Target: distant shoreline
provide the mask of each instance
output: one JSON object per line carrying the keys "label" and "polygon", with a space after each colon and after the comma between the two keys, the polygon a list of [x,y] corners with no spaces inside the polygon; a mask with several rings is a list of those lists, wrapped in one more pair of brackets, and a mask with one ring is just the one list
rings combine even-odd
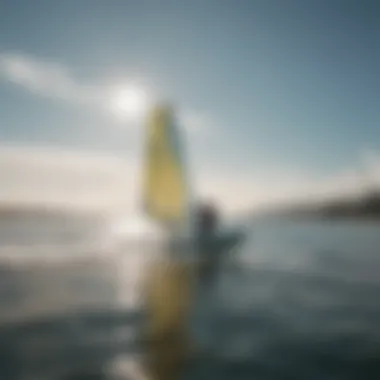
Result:
{"label": "distant shoreline", "polygon": [[376,191],[372,191],[357,199],[337,199],[324,202],[317,205],[313,204],[294,205],[285,207],[279,207],[267,213],[268,216],[283,217],[294,219],[316,219],[328,221],[340,221],[349,220],[366,222],[367,221],[375,222],[380,221],[380,192]]}
{"label": "distant shoreline", "polygon": [[354,215],[356,216],[329,216],[313,214],[303,215],[296,215],[288,214],[286,215],[281,215],[281,218],[284,218],[294,220],[313,220],[339,222],[346,221],[361,222],[365,223],[369,222],[374,223],[380,223],[380,215],[376,216]]}

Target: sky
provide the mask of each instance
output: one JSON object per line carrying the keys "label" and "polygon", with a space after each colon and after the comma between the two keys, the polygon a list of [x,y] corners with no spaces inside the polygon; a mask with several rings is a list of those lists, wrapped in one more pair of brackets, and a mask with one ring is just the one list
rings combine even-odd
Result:
{"label": "sky", "polygon": [[179,122],[187,137],[189,159],[194,187],[200,196],[214,198],[230,211],[254,209],[268,203],[305,198],[356,193],[380,178],[380,107],[376,104],[380,98],[380,22],[380,4],[375,0],[202,0],[180,1],[138,0],[0,0],[0,174],[3,179],[0,200],[69,202],[108,207],[134,207],[139,190],[139,161],[143,131],[142,124],[126,115],[125,104],[120,104],[120,94],[131,92],[138,104],[138,95],[170,101],[175,105]]}

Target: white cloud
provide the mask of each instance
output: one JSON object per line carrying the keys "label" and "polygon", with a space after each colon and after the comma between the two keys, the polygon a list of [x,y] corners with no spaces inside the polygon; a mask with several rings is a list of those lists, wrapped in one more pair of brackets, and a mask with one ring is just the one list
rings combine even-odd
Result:
{"label": "white cloud", "polygon": [[[120,93],[126,92],[128,93],[131,88],[135,90],[135,86],[147,87],[141,81],[120,79],[116,84],[114,80],[106,81],[102,80],[92,83],[85,83],[75,76],[73,70],[63,64],[38,58],[21,53],[0,53],[0,79],[10,82],[38,96],[54,99],[76,104],[84,104],[96,106],[97,110],[102,110],[111,114],[114,113],[114,117],[124,124],[125,120],[120,115],[120,111],[129,109],[127,104],[120,104]],[[211,123],[205,116],[191,109],[179,110],[178,118],[181,124],[191,133],[198,133],[210,129]],[[155,96],[152,92],[151,97]],[[146,91],[148,96],[149,91]]]}
{"label": "white cloud", "polygon": [[0,56],[0,76],[9,81],[37,95],[47,97],[60,99],[65,101],[76,102],[88,102],[94,100],[94,94],[91,87],[80,83],[75,80],[70,70],[66,67],[57,63],[40,60],[23,54],[11,53],[2,53]]}

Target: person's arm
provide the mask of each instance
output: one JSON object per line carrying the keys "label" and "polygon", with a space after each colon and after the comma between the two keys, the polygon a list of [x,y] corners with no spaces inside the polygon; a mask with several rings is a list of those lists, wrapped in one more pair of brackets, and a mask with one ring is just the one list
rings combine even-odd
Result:
{"label": "person's arm", "polygon": [[222,236],[220,240],[221,245],[221,249],[223,252],[227,252],[231,250],[244,241],[246,237],[246,234],[240,231],[232,231],[234,232],[229,232],[223,235]]}

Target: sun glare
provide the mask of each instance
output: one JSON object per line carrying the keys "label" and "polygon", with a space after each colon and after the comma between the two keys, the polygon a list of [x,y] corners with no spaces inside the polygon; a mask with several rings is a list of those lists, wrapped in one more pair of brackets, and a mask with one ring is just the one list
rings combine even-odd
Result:
{"label": "sun glare", "polygon": [[144,238],[161,236],[162,234],[161,228],[143,215],[132,215],[134,216],[125,217],[115,221],[111,226],[110,233],[113,237],[132,238]]}
{"label": "sun glare", "polygon": [[110,104],[112,110],[116,117],[120,118],[120,119],[134,122],[138,122],[143,118],[147,111],[149,105],[149,101],[147,93],[143,88],[136,85],[128,85],[117,88],[111,96]]}

